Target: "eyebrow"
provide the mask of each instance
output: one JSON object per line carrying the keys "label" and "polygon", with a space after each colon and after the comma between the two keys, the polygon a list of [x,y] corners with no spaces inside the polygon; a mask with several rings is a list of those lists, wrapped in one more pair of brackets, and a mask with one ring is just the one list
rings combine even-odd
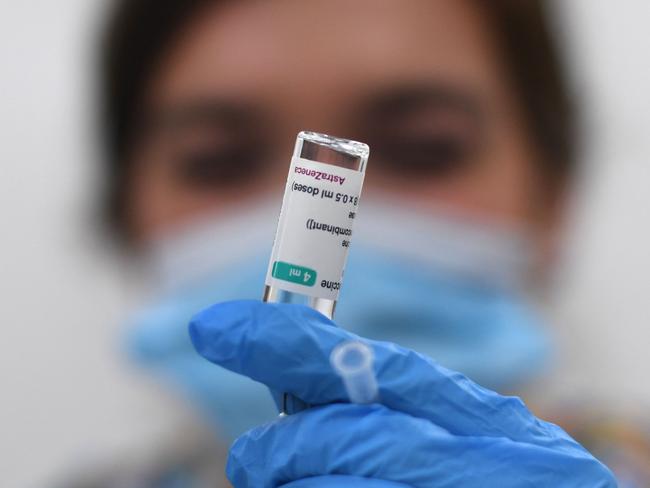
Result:
{"label": "eyebrow", "polygon": [[[371,131],[381,129],[388,121],[401,119],[421,110],[451,111],[467,116],[470,121],[478,125],[482,123],[484,109],[479,97],[469,90],[447,84],[435,83],[414,83],[390,86],[373,92],[358,104],[356,112],[361,115],[357,120],[361,127]],[[252,104],[245,101],[235,101],[211,97],[205,97],[147,112],[137,126],[139,135],[143,136],[182,129],[194,126],[213,126],[235,134],[245,134],[254,131],[254,127],[259,127],[263,112]]]}
{"label": "eyebrow", "polygon": [[183,103],[176,106],[168,107],[149,112],[141,121],[140,130],[147,134],[176,130],[194,126],[214,126],[229,131],[235,132],[250,128],[253,121],[259,120],[260,112],[251,105],[246,103],[228,101],[215,98],[199,98],[189,102]]}
{"label": "eyebrow", "polygon": [[408,84],[389,87],[371,94],[363,102],[360,107],[360,113],[364,115],[365,122],[369,122],[374,126],[378,120],[383,121],[406,116],[414,112],[427,108],[431,110],[447,110],[463,114],[478,123],[484,119],[484,108],[479,96],[468,89],[440,83],[423,83],[421,84]]}

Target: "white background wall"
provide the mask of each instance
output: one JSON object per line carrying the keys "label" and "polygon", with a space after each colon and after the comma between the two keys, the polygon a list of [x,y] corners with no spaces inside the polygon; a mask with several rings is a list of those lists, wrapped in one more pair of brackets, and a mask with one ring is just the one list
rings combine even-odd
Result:
{"label": "white background wall", "polygon": [[570,43],[571,60],[575,68],[579,88],[584,91],[588,120],[588,134],[582,190],[576,202],[563,285],[558,289],[556,308],[561,328],[558,333],[562,345],[560,366],[555,386],[567,392],[591,391],[594,396],[608,398],[620,408],[632,410],[650,406],[650,356],[647,349],[650,344],[650,195],[648,183],[650,176],[650,38],[647,23],[650,18],[650,3],[640,0],[555,0],[564,16],[563,31]]}
{"label": "white background wall", "polygon": [[[127,300],[114,263],[89,239],[88,217],[97,192],[90,85],[91,39],[101,15],[103,1],[0,0],[0,230],[0,302],[2,306],[0,341],[0,485],[15,487],[42,486],[52,475],[111,449],[117,449],[164,430],[171,409],[158,393],[119,362],[116,325]],[[562,342],[553,388],[560,396],[585,392],[629,405],[650,404],[650,356],[647,351],[650,340],[650,190],[650,61],[649,2],[642,0],[556,0],[565,17],[563,31],[572,44],[572,57],[580,84],[590,103],[590,134],[587,167],[581,193],[576,202],[564,281],[557,295],[558,336]]]}
{"label": "white background wall", "polygon": [[92,239],[91,219],[99,184],[92,123],[96,112],[92,105],[91,78],[92,49],[103,2],[87,0],[0,0],[0,230],[0,302],[2,306],[0,333],[0,485],[13,488],[48,486],[56,476],[96,461],[107,452],[122,451],[158,434],[169,426],[171,403],[121,362],[118,326],[128,298],[123,291],[119,271]]}

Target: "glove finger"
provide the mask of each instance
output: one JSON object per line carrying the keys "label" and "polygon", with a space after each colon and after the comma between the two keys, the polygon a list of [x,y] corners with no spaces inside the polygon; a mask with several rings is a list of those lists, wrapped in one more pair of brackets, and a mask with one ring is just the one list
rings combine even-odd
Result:
{"label": "glove finger", "polygon": [[[190,325],[190,334],[195,347],[200,354],[214,363],[263,383],[273,390],[288,392],[313,405],[347,401],[348,397],[342,382],[329,363],[330,354],[336,345],[345,340],[361,340],[358,336],[336,327],[328,318],[308,307],[284,304],[265,304],[253,301],[235,301],[216,305],[196,315]],[[505,437],[517,441],[572,448],[578,445],[559,428],[535,418],[518,398],[502,396],[479,386],[461,374],[442,367],[429,358],[391,343],[366,340],[373,348],[381,403],[394,410],[432,421],[454,434]]]}
{"label": "glove finger", "polygon": [[352,476],[332,475],[330,476],[324,476],[304,478],[281,486],[280,488],[338,488],[342,487],[353,488],[412,488],[407,485],[382,480],[367,478]]}
{"label": "glove finger", "polygon": [[335,404],[311,409],[252,430],[237,440],[231,449],[226,471],[229,479],[236,488],[273,487],[304,478],[336,474],[379,479],[418,488],[462,486],[466,488],[497,486],[504,488],[528,486],[563,488],[567,487],[614,487],[611,472],[587,453],[577,452],[572,455],[534,445],[513,442],[508,439],[455,436],[428,421],[390,410],[380,405]]}

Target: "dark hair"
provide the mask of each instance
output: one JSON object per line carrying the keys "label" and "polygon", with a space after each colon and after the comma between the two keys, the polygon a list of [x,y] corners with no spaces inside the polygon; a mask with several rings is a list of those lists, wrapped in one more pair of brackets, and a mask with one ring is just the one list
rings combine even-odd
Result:
{"label": "dark hair", "polygon": [[[111,17],[103,40],[101,56],[103,117],[107,150],[107,212],[109,220],[118,231],[125,231],[125,195],[128,182],[128,154],[143,96],[151,73],[187,22],[202,8],[223,0],[118,0]],[[552,189],[558,191],[571,173],[575,163],[575,115],[567,82],[544,0],[474,0],[492,26],[513,88],[523,108],[529,131],[543,158],[543,170]]]}
{"label": "dark hair", "polygon": [[552,189],[560,190],[576,166],[577,152],[577,117],[570,84],[553,27],[548,0],[491,0],[487,2],[476,0],[476,4],[481,8],[491,24],[501,51],[512,87],[523,108],[528,130],[543,159],[543,170]]}
{"label": "dark hair", "polygon": [[105,213],[111,227],[123,236],[126,232],[126,198],[128,182],[129,159],[128,155],[142,106],[146,87],[153,72],[182,29],[199,10],[219,0],[116,0],[100,45],[100,107],[106,156],[105,163],[106,190]]}

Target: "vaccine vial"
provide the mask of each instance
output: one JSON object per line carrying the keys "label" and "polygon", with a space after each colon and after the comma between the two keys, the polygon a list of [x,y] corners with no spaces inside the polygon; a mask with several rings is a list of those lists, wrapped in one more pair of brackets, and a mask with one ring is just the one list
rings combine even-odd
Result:
{"label": "vaccine vial", "polygon": [[297,137],[286,185],[276,233],[266,278],[263,301],[305,304],[320,312],[329,318],[333,316],[342,281],[369,155],[369,147],[363,143],[312,132],[300,132]]}

